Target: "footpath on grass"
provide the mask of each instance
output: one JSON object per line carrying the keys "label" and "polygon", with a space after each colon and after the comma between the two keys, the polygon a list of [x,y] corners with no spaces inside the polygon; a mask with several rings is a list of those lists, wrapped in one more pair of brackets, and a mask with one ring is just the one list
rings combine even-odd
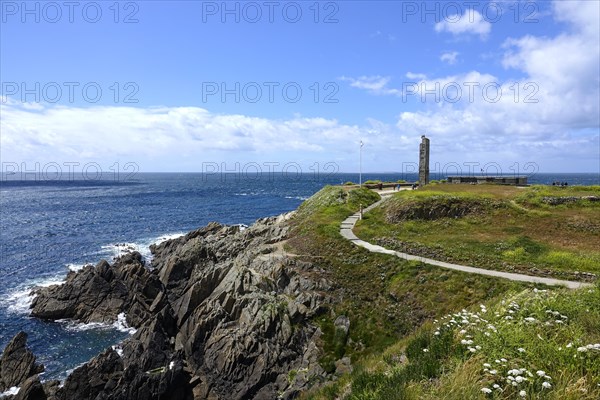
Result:
{"label": "footpath on grass", "polygon": [[[358,246],[365,248],[371,252],[392,255],[403,259],[419,261],[428,264],[448,269],[469,273],[496,277],[508,279],[514,281],[551,285],[564,286],[571,289],[576,289],[584,287],[590,287],[593,285],[588,283],[533,276],[485,269],[455,264],[445,262],[432,259],[391,250],[362,240],[355,235],[353,231],[354,226],[361,217],[361,213],[357,212],[344,220],[340,226],[340,234],[346,239]],[[391,195],[395,192],[392,191],[377,192],[382,196],[382,199],[363,210],[363,214],[377,207]]]}

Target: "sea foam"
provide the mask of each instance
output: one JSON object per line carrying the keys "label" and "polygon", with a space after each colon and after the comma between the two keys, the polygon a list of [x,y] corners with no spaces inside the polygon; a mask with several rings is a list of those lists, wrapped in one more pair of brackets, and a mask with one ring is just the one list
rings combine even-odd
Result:
{"label": "sea foam", "polygon": [[32,291],[38,287],[47,287],[64,283],[64,278],[58,277],[55,276],[39,280],[34,280],[18,286],[12,291],[8,293],[6,297],[0,299],[0,307],[5,308],[8,314],[28,314],[30,309],[31,304],[36,295]]}

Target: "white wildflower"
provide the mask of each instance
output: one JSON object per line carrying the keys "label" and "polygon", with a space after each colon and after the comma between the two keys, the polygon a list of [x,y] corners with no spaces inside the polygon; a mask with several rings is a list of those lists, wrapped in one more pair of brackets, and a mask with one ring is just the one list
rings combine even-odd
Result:
{"label": "white wildflower", "polygon": [[519,396],[524,397],[526,397],[526,392],[525,390],[521,390],[519,393]]}
{"label": "white wildflower", "polygon": [[486,394],[488,394],[492,392],[492,390],[488,388],[482,388],[481,391]]}
{"label": "white wildflower", "polygon": [[546,375],[545,371],[541,370],[539,370],[535,373],[539,376],[542,377]]}
{"label": "white wildflower", "polygon": [[553,386],[548,382],[543,382],[542,385],[542,387],[546,389],[549,389]]}
{"label": "white wildflower", "polygon": [[520,375],[522,372],[518,369],[512,369],[507,372],[510,375]]}
{"label": "white wildflower", "polygon": [[518,348],[518,350],[520,353],[524,353],[525,351],[525,349],[523,348]]}

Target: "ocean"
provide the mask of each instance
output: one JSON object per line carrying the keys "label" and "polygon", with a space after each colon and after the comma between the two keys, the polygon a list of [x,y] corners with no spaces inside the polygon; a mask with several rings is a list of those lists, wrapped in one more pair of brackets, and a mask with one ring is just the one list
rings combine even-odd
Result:
{"label": "ocean", "polygon": [[[226,224],[250,224],[257,219],[294,210],[305,200],[325,185],[358,180],[358,174],[333,174],[317,176],[310,174],[289,176],[273,175],[206,175],[190,173],[140,173],[126,180],[57,180],[45,181],[37,179],[20,180],[20,176],[2,174],[0,178],[0,302],[0,350],[20,329],[29,333],[29,345],[47,369],[41,379],[62,379],[73,369],[106,348],[126,338],[133,331],[120,321],[113,325],[79,324],[70,321],[44,322],[29,317],[30,292],[33,287],[61,283],[69,270],[76,270],[88,263],[95,264],[103,258],[109,260],[131,249],[139,250],[147,260],[151,257],[148,246],[216,221]],[[555,181],[585,185],[600,184],[599,175],[593,174],[537,174],[529,178],[530,183],[550,184]],[[370,179],[393,180],[404,179],[411,181],[417,179],[415,174],[365,173],[362,181]]]}

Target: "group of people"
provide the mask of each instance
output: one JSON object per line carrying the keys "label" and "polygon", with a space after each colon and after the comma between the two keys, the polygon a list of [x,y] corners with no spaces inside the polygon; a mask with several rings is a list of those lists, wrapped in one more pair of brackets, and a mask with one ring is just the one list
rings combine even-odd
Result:
{"label": "group of people", "polygon": [[552,186],[557,186],[564,187],[568,186],[568,182],[559,182],[557,181],[552,183]]}
{"label": "group of people", "polygon": [[[399,191],[401,190],[401,186],[400,184],[396,184],[398,185],[394,186],[394,191]],[[417,189],[419,185],[417,183],[413,183],[411,187],[412,191],[413,190]]]}

